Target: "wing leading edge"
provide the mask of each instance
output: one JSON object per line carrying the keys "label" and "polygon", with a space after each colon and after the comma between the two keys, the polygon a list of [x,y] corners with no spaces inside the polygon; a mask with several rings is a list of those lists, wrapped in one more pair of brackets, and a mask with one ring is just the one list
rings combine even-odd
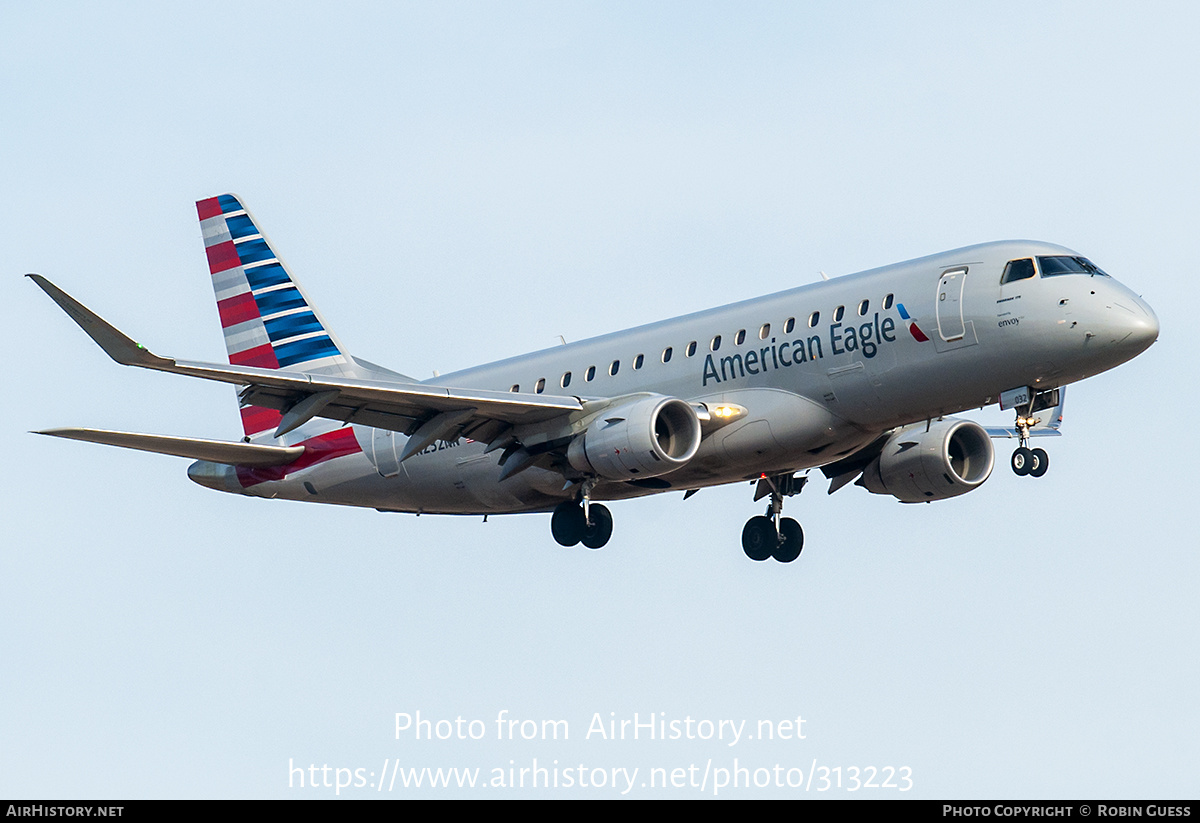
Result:
{"label": "wing leading edge", "polygon": [[[391,430],[422,440],[462,436],[489,443],[500,443],[513,427],[540,424],[584,410],[577,398],[463,389],[423,384],[357,379],[295,371],[178,360],[153,354],[41,275],[28,274],[113,360],[120,364],[242,386],[241,401],[283,413],[277,437],[315,417]],[[103,440],[91,437],[92,441],[143,449],[111,439]],[[56,436],[87,438],[48,431]]]}

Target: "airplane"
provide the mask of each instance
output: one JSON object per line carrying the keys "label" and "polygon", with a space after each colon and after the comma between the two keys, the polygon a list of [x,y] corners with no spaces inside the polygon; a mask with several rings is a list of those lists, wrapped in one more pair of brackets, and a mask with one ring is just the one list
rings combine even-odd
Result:
{"label": "airplane", "polygon": [[[741,548],[753,560],[795,561],[805,537],[797,521],[782,516],[784,498],[800,493],[815,468],[830,481],[829,494],[853,482],[871,492],[911,504],[946,499],[977,489],[991,474],[995,460],[992,437],[1017,440],[1010,466],[1017,475],[1041,477],[1049,466],[1048,452],[1029,446],[1033,438],[1059,434],[1066,386],[1131,360],[1157,341],[1160,323],[1148,303],[1077,252],[1044,242],[1006,241],[980,244],[849,275],[419,381],[352,355],[329,328],[238,195],[225,194],[196,203],[229,364],[195,362],[154,355],[39,274],[29,275],[110,357],[121,364],[235,385],[244,435],[239,442],[78,428],[48,429],[42,434],[190,458],[189,478],[204,487],[250,496],[376,508],[382,512],[476,515],[549,511],[552,536],[562,546],[603,547],[613,532],[613,517],[603,502],[680,490],[686,499],[702,488],[749,481],[767,510],[744,524]],[[996,404],[1015,413],[1013,426],[988,428],[952,415]]]}

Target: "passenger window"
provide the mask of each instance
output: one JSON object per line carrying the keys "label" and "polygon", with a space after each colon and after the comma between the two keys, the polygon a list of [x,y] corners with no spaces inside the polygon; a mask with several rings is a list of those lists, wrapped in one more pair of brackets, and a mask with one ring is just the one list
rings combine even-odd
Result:
{"label": "passenger window", "polygon": [[570,385],[572,374],[570,371],[564,373],[561,379],[560,384],[562,388],[566,388]]}
{"label": "passenger window", "polygon": [[745,341],[746,331],[743,329],[739,330],[735,336],[735,344],[740,345]]}
{"label": "passenger window", "polygon": [[844,313],[844,306],[838,306],[834,313],[834,322],[839,322],[843,319]]}
{"label": "passenger window", "polygon": [[760,329],[759,338],[765,340],[768,336],[770,332],[770,324],[766,322]]}
{"label": "passenger window", "polygon": [[1003,273],[1001,281],[1002,285],[1007,283],[1030,278],[1034,276],[1035,272],[1032,259],[1019,259],[1008,262]]}
{"label": "passenger window", "polygon": [[662,361],[664,364],[670,362],[673,352],[672,347],[667,347],[663,352],[662,357]]}
{"label": "passenger window", "polygon": [[784,328],[784,333],[791,333],[795,326],[795,318],[791,316],[786,322]]}
{"label": "passenger window", "polygon": [[695,354],[697,347],[697,341],[691,341],[688,345],[686,349],[686,356],[691,357]]}
{"label": "passenger window", "polygon": [[634,361],[634,369],[636,370],[641,369],[644,361],[644,354],[638,354]]}
{"label": "passenger window", "polygon": [[710,350],[714,352],[718,351],[720,347],[722,339],[720,335],[716,335],[712,340],[710,346]]}
{"label": "passenger window", "polygon": [[544,392],[545,386],[545,378],[540,378],[537,382],[535,388],[535,392],[539,394]]}
{"label": "passenger window", "polygon": [[510,390],[510,391],[514,393],[518,393],[520,391],[520,387],[519,384],[513,384]]}
{"label": "passenger window", "polygon": [[885,310],[892,308],[894,301],[894,295],[890,293],[884,298],[883,306]]}
{"label": "passenger window", "polygon": [[865,316],[869,308],[869,300],[865,299],[859,304],[858,311],[858,316]]}
{"label": "passenger window", "polygon": [[618,360],[614,360],[610,366],[609,372],[610,376],[614,376],[618,373],[620,365]]}
{"label": "passenger window", "polygon": [[819,311],[814,311],[810,316],[808,323],[809,328],[815,328],[819,322],[820,316]]}
{"label": "passenger window", "polygon": [[595,378],[596,367],[593,365],[588,368],[585,375],[585,381],[590,382]]}

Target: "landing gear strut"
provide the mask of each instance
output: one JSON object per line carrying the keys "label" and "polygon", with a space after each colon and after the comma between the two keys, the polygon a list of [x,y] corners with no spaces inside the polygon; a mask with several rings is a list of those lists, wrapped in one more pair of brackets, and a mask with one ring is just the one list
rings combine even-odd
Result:
{"label": "landing gear strut", "polygon": [[599,549],[609,541],[613,530],[613,518],[606,506],[596,503],[590,503],[590,495],[595,484],[594,480],[585,483],[579,501],[564,501],[557,506],[552,514],[551,527],[553,537],[560,545],[569,547],[580,543],[591,549]]}
{"label": "landing gear strut", "polygon": [[803,547],[803,530],[798,522],[790,518],[781,517],[783,497],[798,494],[806,481],[807,477],[797,477],[788,474],[762,478],[758,481],[756,500],[769,495],[770,501],[765,515],[754,517],[747,522],[742,533],[742,545],[744,553],[752,560],[763,561],[770,557],[784,563],[790,563],[799,557]]}

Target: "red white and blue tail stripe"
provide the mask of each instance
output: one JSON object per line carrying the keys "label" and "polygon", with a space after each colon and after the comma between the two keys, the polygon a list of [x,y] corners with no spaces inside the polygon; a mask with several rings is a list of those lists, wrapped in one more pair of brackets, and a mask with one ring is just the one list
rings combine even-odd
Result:
{"label": "red white and blue tail stripe", "polygon": [[[346,369],[349,360],[250,214],[235,195],[225,194],[196,202],[230,364],[263,368],[338,373]],[[246,405],[241,412],[246,435],[256,435],[278,425],[280,414],[274,411]]]}

